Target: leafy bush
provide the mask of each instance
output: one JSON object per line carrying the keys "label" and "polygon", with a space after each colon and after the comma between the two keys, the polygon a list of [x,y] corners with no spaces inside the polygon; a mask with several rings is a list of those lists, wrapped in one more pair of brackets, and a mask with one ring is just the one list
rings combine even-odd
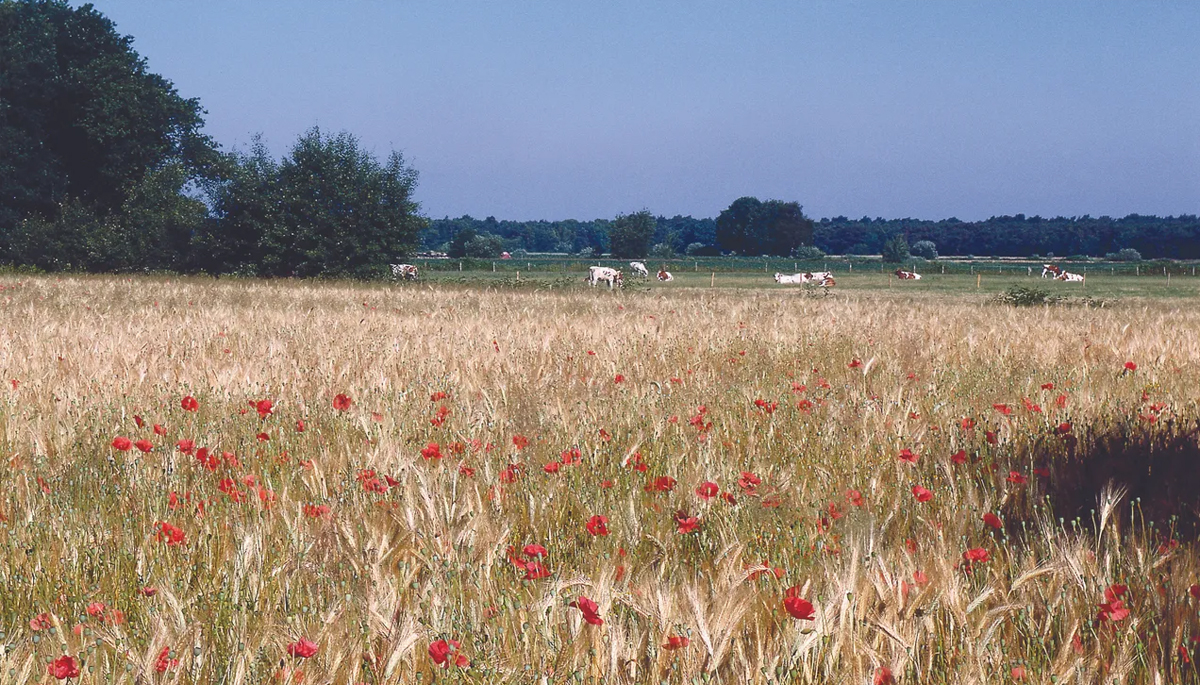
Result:
{"label": "leafy bush", "polygon": [[1139,262],[1143,260],[1142,256],[1138,250],[1131,248],[1125,248],[1113,253],[1107,253],[1104,258],[1110,261],[1135,262]]}
{"label": "leafy bush", "polygon": [[913,244],[910,249],[911,254],[919,256],[929,260],[933,260],[938,258],[937,246],[933,241],[927,240],[921,240]]}
{"label": "leafy bush", "polygon": [[1040,288],[1017,285],[1013,285],[999,296],[999,300],[1003,303],[1015,306],[1035,306],[1053,304],[1060,302],[1064,299],[1062,296],[1054,295]]}
{"label": "leafy bush", "polygon": [[653,257],[668,259],[675,257],[676,255],[675,251],[670,244],[664,242],[656,244],[652,247],[649,254]]}
{"label": "leafy bush", "polygon": [[825,258],[825,252],[815,246],[805,245],[794,248],[792,251],[792,256],[802,260],[815,260]]}
{"label": "leafy bush", "polygon": [[578,254],[581,258],[589,259],[597,255],[595,248],[589,246],[581,249]]}

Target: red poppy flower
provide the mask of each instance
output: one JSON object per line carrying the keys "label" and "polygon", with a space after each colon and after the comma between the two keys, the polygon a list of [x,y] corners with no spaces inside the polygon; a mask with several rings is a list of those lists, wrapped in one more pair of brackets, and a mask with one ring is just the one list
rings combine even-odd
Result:
{"label": "red poppy flower", "polygon": [[997,411],[1003,415],[1009,415],[1012,413],[1012,409],[1006,404],[1000,403],[996,403],[998,404],[993,404],[993,408]]}
{"label": "red poppy flower", "polygon": [[997,444],[997,436],[996,432],[992,431],[985,431],[985,437],[986,441],[990,444]]}
{"label": "red poppy flower", "polygon": [[525,556],[533,558],[544,557],[548,556],[548,552],[544,546],[535,543],[531,543],[524,546],[522,551]]}
{"label": "red poppy flower", "polygon": [[103,602],[91,602],[86,606],[85,610],[88,616],[95,617],[102,617],[107,607]]}
{"label": "red poppy flower", "polygon": [[1069,398],[1066,394],[1062,394],[1056,397],[1055,402],[1056,407],[1061,409],[1066,407]]}
{"label": "red poppy flower", "polygon": [[1042,390],[1053,390],[1055,386],[1056,385],[1052,382],[1046,382],[1048,383],[1044,383],[1040,386]]}
{"label": "red poppy flower", "polygon": [[1098,605],[1100,609],[1098,616],[1098,621],[1103,622],[1108,621],[1115,622],[1125,619],[1131,613],[1122,600],[1128,589],[1126,585],[1120,584],[1114,584],[1105,590],[1104,595],[1106,601]]}
{"label": "red poppy flower", "polygon": [[713,482],[707,481],[695,489],[696,494],[703,499],[708,500],[716,496],[719,492],[719,486]]}
{"label": "red poppy flower", "polygon": [[429,442],[425,447],[420,450],[420,453],[423,458],[427,460],[440,460],[442,457],[439,444],[435,442]]}
{"label": "red poppy flower", "polygon": [[700,521],[698,517],[691,516],[682,511],[677,511],[673,518],[677,524],[677,534],[689,534],[695,532],[699,525]]}
{"label": "red poppy flower", "polygon": [[983,548],[972,548],[965,551],[963,555],[964,560],[969,563],[984,563],[989,561],[990,557],[988,551]]}
{"label": "red poppy flower", "polygon": [[507,466],[504,471],[501,472],[500,477],[501,483],[508,484],[515,483],[521,474],[523,469],[523,465],[519,463],[514,463]]}
{"label": "red poppy flower", "polygon": [[1018,665],[1011,668],[1011,675],[1013,679],[1017,681],[1021,681],[1025,679],[1026,674],[1026,670],[1023,665]]}
{"label": "red poppy flower", "polygon": [[468,477],[473,477],[475,474],[475,469],[470,467],[464,462],[459,464],[458,471],[461,475]]}
{"label": "red poppy flower", "polygon": [[855,358],[848,364],[848,368],[860,368],[863,364],[859,359]]}
{"label": "red poppy flower", "polygon": [[146,586],[139,589],[139,594],[146,597],[154,597],[157,593],[157,588],[150,586]]}
{"label": "red poppy flower", "polygon": [[648,492],[668,492],[674,489],[677,482],[675,479],[669,476],[660,476],[653,481],[647,484],[645,490]]}
{"label": "red poppy flower", "polygon": [[811,602],[799,596],[799,588],[794,586],[786,591],[784,602],[785,610],[793,617],[800,620],[815,620],[815,609]]}
{"label": "red poppy flower", "polygon": [[762,483],[761,479],[751,472],[741,471],[738,483],[739,487],[748,495],[754,494],[757,486]]}
{"label": "red poppy flower", "polygon": [[177,667],[180,661],[176,658],[170,658],[170,646],[164,646],[156,659],[154,666],[154,670],[159,673],[163,673],[169,669]]}
{"label": "red poppy flower", "polygon": [[601,625],[604,621],[599,615],[598,610],[598,606],[593,600],[581,595],[577,601],[572,601],[569,606],[579,609],[583,615],[583,619],[588,623],[594,625]]}
{"label": "red poppy flower", "polygon": [[917,463],[919,456],[915,454],[909,448],[905,448],[899,451],[898,460],[913,464]]}
{"label": "red poppy flower", "polygon": [[119,436],[114,438],[111,444],[112,447],[120,451],[129,451],[132,447],[133,443],[128,437]]}
{"label": "red poppy flower", "polygon": [[987,525],[998,530],[1002,528],[1003,524],[1000,518],[993,513],[987,511],[982,518],[983,522]]}
{"label": "red poppy flower", "polygon": [[662,645],[662,649],[667,650],[676,650],[686,648],[690,643],[690,639],[685,636],[676,636],[672,635],[667,637],[666,643]]}
{"label": "red poppy flower", "polygon": [[195,445],[194,441],[190,439],[180,439],[177,443],[177,449],[182,453],[187,454],[191,454],[194,449]]}
{"label": "red poppy flower", "polygon": [[895,681],[893,675],[888,667],[884,666],[880,666],[876,671],[873,678],[873,685],[894,685]]}
{"label": "red poppy flower", "polygon": [[78,678],[80,675],[80,669],[77,661],[73,656],[64,655],[48,664],[48,673],[59,680]]}
{"label": "red poppy flower", "polygon": [[918,585],[922,585],[928,582],[928,578],[926,573],[920,570],[918,570],[913,572],[913,579]]}
{"label": "red poppy flower", "polygon": [[296,432],[305,432],[305,422],[302,420],[297,420],[295,426]]}
{"label": "red poppy flower", "polygon": [[[435,414],[430,420],[431,425],[438,427],[443,426],[451,413],[451,411],[446,405],[440,405],[436,411]],[[382,415],[380,419],[382,421]]]}
{"label": "red poppy flower", "polygon": [[525,574],[523,580],[535,580],[550,577],[550,572],[541,562],[525,562],[524,565]]}
{"label": "red poppy flower", "polygon": [[523,450],[528,444],[528,438],[520,434],[512,436],[512,442],[515,447],[519,450]]}
{"label": "red poppy flower", "polygon": [[303,509],[305,515],[311,518],[320,518],[329,514],[331,510],[329,506],[324,504],[320,505],[306,504]]}
{"label": "red poppy flower", "polygon": [[952,455],[951,456],[952,462],[959,465],[967,463],[967,454],[965,450],[961,449]]}
{"label": "red poppy flower", "polygon": [[143,453],[150,453],[153,449],[153,445],[150,441],[145,439],[142,439],[133,444]]}
{"label": "red poppy flower", "polygon": [[181,406],[185,411],[194,412],[198,410],[198,402],[192,395],[186,395],[181,400]]}
{"label": "red poppy flower", "polygon": [[29,624],[31,630],[36,631],[47,629],[53,626],[51,614],[44,612],[30,619]]}
{"label": "red poppy flower", "polygon": [[614,383],[618,384],[624,382],[625,378],[622,374],[616,374],[614,378]]}
{"label": "red poppy flower", "polygon": [[846,494],[846,498],[849,503],[854,506],[859,507],[863,506],[863,500],[861,492],[857,490],[849,490]]}
{"label": "red poppy flower", "polygon": [[721,495],[721,499],[727,503],[731,505],[736,505],[737,501],[733,494],[729,492],[722,492]]}
{"label": "red poppy flower", "polygon": [[1010,471],[1010,473],[1006,480],[1008,482],[1016,484],[1026,484],[1028,480],[1026,476],[1023,475],[1016,471]]}
{"label": "red poppy flower", "polygon": [[342,393],[338,393],[332,400],[332,405],[335,410],[340,411],[348,411],[352,404],[352,401],[350,397]]}
{"label": "red poppy flower", "polygon": [[1049,469],[1043,467],[1039,467],[1034,469],[1034,473],[1040,477],[1047,478],[1051,475]]}
{"label": "red poppy flower", "polygon": [[933,492],[919,485],[915,485],[912,489],[913,494],[919,502],[927,502],[933,498]]}
{"label": "red poppy flower", "polygon": [[134,415],[133,417],[135,424],[139,429],[144,427],[144,421],[140,415]]}
{"label": "red poppy flower", "polygon": [[553,461],[548,463],[543,466],[543,469],[546,473],[551,474],[557,473],[561,467],[561,463],[557,461]]}
{"label": "red poppy flower", "polygon": [[469,660],[465,655],[460,652],[460,642],[453,640],[438,640],[431,643],[428,649],[430,656],[436,664],[444,668],[448,668],[452,662],[459,668],[466,668],[469,664]]}
{"label": "red poppy flower", "polygon": [[587,522],[586,527],[589,533],[594,536],[606,536],[610,533],[607,528],[607,517],[600,515],[594,515]]}
{"label": "red poppy flower", "polygon": [[580,463],[582,454],[578,448],[573,448],[563,451],[560,455],[560,463],[565,466],[570,466]]}
{"label": "red poppy flower", "polygon": [[1133,372],[1137,370],[1138,367],[1137,364],[1132,361],[1127,361],[1124,365],[1124,369],[1129,372]]}
{"label": "red poppy flower", "polygon": [[1070,433],[1072,430],[1072,425],[1068,422],[1063,422],[1058,426],[1057,430],[1060,435]]}
{"label": "red poppy flower", "polygon": [[317,644],[303,637],[296,642],[287,644],[287,650],[290,655],[297,658],[310,658],[318,651],[319,647]]}
{"label": "red poppy flower", "polygon": [[156,535],[156,541],[164,542],[169,546],[174,546],[186,543],[186,535],[183,530],[167,522],[160,522],[159,527],[159,531]]}
{"label": "red poppy flower", "polygon": [[273,413],[273,401],[269,399],[262,399],[264,400],[252,401],[249,402],[250,406],[256,410],[260,418],[264,418]]}
{"label": "red poppy flower", "polygon": [[167,431],[165,427],[159,424],[154,424],[152,429],[154,434],[160,436],[165,436]]}
{"label": "red poppy flower", "polygon": [[446,399],[449,397],[448,393],[441,391],[437,391],[432,393],[430,397],[430,401],[431,403]]}

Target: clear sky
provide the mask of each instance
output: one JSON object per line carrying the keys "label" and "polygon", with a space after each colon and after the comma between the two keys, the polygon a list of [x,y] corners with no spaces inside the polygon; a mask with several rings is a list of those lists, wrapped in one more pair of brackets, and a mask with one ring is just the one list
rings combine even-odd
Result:
{"label": "clear sky", "polygon": [[185,97],[198,97],[207,110],[207,131],[225,148],[245,147],[258,131],[278,155],[311,126],[351,132],[380,157],[399,149],[421,174],[417,195],[427,216],[492,215],[502,219],[594,219],[644,209],[666,215],[714,216],[740,195],[799,201],[810,216],[977,219],[1016,213],[1050,215],[1200,214],[1200,2],[1139,0],[921,1],[887,0],[747,0],[521,1],[96,0],[95,5]]}

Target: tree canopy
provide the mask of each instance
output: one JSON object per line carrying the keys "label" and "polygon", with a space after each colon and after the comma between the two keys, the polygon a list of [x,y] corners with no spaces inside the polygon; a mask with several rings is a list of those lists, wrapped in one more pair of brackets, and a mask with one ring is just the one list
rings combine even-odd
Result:
{"label": "tree canopy", "polygon": [[813,222],[803,215],[802,208],[798,203],[775,200],[761,201],[754,197],[743,197],[737,199],[716,218],[716,243],[721,250],[746,255],[771,255],[782,256],[791,255],[799,247],[811,244],[813,232]]}

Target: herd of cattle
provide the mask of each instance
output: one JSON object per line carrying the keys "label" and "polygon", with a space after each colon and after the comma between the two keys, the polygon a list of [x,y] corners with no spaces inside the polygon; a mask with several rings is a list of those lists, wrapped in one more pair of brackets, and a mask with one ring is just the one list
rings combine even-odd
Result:
{"label": "herd of cattle", "polygon": [[[817,286],[823,288],[830,288],[836,285],[832,272],[822,271],[791,274],[774,273],[776,283],[786,285],[792,284]],[[611,289],[622,286],[624,282],[622,271],[611,267],[591,266],[586,280],[593,287],[603,282]],[[1085,277],[1079,274],[1068,272],[1053,264],[1043,264],[1042,278],[1050,276],[1057,280],[1069,282],[1083,282]],[[416,265],[406,264],[391,264],[392,277],[399,280],[418,280],[418,271]],[[642,278],[649,278],[649,270],[643,262],[629,262],[632,272]],[[906,271],[898,269],[893,273],[899,280],[920,280],[922,276],[914,271]],[[671,282],[674,278],[670,272],[660,269],[657,273],[657,279],[661,282]]]}

